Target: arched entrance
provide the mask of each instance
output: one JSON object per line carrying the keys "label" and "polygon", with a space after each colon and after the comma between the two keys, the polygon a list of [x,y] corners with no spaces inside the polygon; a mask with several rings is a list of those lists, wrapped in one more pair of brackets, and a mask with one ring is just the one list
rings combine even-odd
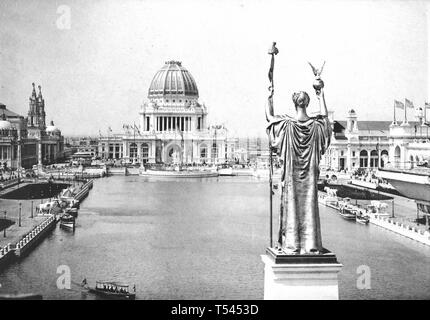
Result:
{"label": "arched entrance", "polygon": [[368,166],[368,152],[366,150],[362,150],[361,152],[360,150],[360,167],[363,168],[367,168]]}
{"label": "arched entrance", "polygon": [[400,165],[401,153],[400,147],[398,146],[396,146],[394,153],[394,160],[395,166],[397,169]]}
{"label": "arched entrance", "polygon": [[378,167],[378,154],[377,150],[372,150],[370,154],[370,167],[372,167],[373,168]]}
{"label": "arched entrance", "polygon": [[218,154],[218,147],[216,143],[215,142],[212,144],[211,153],[211,158],[213,163],[216,163],[217,162]]}
{"label": "arched entrance", "polygon": [[207,162],[208,154],[208,149],[206,145],[207,144],[201,144],[199,150],[200,161],[201,163],[205,163]]}
{"label": "arched entrance", "polygon": [[180,164],[182,159],[182,148],[178,145],[176,144],[172,144],[166,147],[165,159],[165,163],[170,164]]}
{"label": "arched entrance", "polygon": [[381,155],[381,165],[380,165],[382,169],[385,165],[385,164],[388,160],[388,151],[386,150],[382,150]]}
{"label": "arched entrance", "polygon": [[135,162],[137,158],[138,154],[137,149],[138,151],[137,146],[137,144],[135,143],[131,143],[129,149],[130,150],[129,153],[129,157],[132,162]]}
{"label": "arched entrance", "polygon": [[147,143],[143,143],[141,147],[141,153],[142,161],[143,163],[147,163],[149,158],[149,145]]}

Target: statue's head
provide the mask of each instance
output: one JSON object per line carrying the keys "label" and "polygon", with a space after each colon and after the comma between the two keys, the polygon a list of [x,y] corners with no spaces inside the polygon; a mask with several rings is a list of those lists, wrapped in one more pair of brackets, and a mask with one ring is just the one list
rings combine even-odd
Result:
{"label": "statue's head", "polygon": [[296,110],[298,109],[296,108],[306,108],[308,105],[310,101],[309,95],[305,92],[303,91],[299,91],[301,92],[295,93],[292,95],[292,99],[294,103]]}

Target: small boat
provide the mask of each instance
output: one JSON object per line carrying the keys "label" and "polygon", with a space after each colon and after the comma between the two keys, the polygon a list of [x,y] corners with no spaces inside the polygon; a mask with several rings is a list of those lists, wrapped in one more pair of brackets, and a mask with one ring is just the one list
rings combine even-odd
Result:
{"label": "small boat", "polygon": [[356,219],[356,215],[355,210],[354,210],[350,208],[344,207],[339,210],[339,214],[344,218],[348,220],[352,220]]}
{"label": "small boat", "polygon": [[75,227],[75,216],[74,218],[71,214],[65,213],[60,217],[60,226],[68,228],[70,228],[74,229]]}
{"label": "small boat", "polygon": [[356,214],[358,208],[352,205],[351,203],[351,199],[349,198],[344,198],[342,202],[341,200],[339,203],[339,214],[344,218],[348,220],[355,220]]}
{"label": "small boat", "polygon": [[109,281],[96,281],[95,287],[89,287],[85,278],[82,283],[83,287],[87,289],[89,292],[112,299],[123,299],[134,300],[136,295],[136,285],[133,286],[133,292],[130,292],[129,286],[128,284]]}
{"label": "small boat", "polygon": [[356,215],[356,222],[357,222],[361,224],[367,225],[369,222],[369,218],[368,216],[360,215]]}
{"label": "small boat", "polygon": [[231,167],[223,167],[225,168],[220,168],[218,171],[219,175],[222,176],[233,176],[237,175],[233,172],[233,168]]}
{"label": "small boat", "polygon": [[35,294],[31,293],[25,294],[21,293],[17,293],[15,294],[0,294],[0,300],[42,300],[43,298],[44,297],[40,294]]}
{"label": "small boat", "polygon": [[68,207],[70,208],[67,208],[64,210],[65,212],[66,213],[76,218],[77,218],[78,214],[78,209],[73,207],[72,208]]}

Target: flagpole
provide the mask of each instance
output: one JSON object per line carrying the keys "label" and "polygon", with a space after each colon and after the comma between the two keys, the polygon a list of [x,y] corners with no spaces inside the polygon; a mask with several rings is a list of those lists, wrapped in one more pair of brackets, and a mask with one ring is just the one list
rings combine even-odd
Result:
{"label": "flagpole", "polygon": [[[271,138],[270,133],[268,137],[269,147],[269,191],[270,193],[269,198],[270,202],[269,206],[270,214],[270,247],[273,248],[273,184],[272,180],[273,168],[273,162],[272,151]],[[276,42],[273,42],[272,47],[269,51],[269,53],[271,56],[271,63],[268,76],[271,84],[271,89],[270,87],[272,93],[270,99],[273,99],[274,90],[274,76],[273,78],[274,69],[275,55],[277,55],[278,51],[276,47]],[[273,105],[273,100],[272,101],[272,107]]]}
{"label": "flagpole", "polygon": [[407,123],[407,105],[406,100],[407,100],[405,97],[405,102],[404,111],[405,109],[404,116],[404,123]]}
{"label": "flagpole", "polygon": [[[135,122],[132,124],[134,124],[133,127],[133,143],[136,148],[137,148],[137,146],[135,142],[135,130],[136,130],[135,126]],[[135,161],[135,159],[132,160]],[[139,161],[140,163],[140,158]],[[137,153],[137,150],[136,151]]]}
{"label": "flagpole", "polygon": [[394,100],[394,119],[393,124],[396,124],[396,103]]}
{"label": "flagpole", "polygon": [[108,131],[107,142],[107,160],[109,160],[110,145],[109,138],[110,127],[108,127]]}

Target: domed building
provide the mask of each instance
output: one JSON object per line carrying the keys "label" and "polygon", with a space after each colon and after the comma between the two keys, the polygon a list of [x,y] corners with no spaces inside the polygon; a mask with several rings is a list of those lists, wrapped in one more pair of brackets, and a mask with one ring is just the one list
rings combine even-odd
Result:
{"label": "domed building", "polygon": [[137,163],[181,163],[185,164],[198,163],[204,163],[211,164],[224,162],[227,158],[227,130],[222,126],[209,126],[207,122],[207,109],[205,105],[199,102],[199,93],[196,81],[188,70],[178,61],[167,61],[161,69],[156,72],[149,86],[147,98],[141,107],[139,113],[139,125],[124,125],[124,134],[113,134],[107,137],[100,137],[99,144],[99,154],[106,159],[121,159],[126,162]]}

